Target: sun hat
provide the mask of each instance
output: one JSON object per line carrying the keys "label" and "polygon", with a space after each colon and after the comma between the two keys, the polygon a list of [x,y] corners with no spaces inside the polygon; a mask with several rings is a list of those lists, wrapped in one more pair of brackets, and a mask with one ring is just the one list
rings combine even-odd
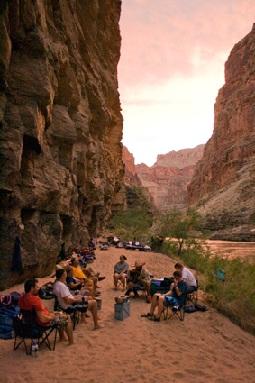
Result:
{"label": "sun hat", "polygon": [[137,268],[139,268],[145,265],[145,262],[139,261],[135,261],[134,267]]}

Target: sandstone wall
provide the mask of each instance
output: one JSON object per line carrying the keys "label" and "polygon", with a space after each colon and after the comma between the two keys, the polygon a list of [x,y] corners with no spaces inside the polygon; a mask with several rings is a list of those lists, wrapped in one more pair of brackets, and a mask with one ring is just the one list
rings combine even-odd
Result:
{"label": "sandstone wall", "polygon": [[136,165],[136,171],[143,187],[148,189],[149,192],[155,205],[160,211],[165,212],[172,209],[185,210],[187,207],[187,186],[192,178],[196,162],[203,156],[204,145],[198,145],[197,147],[190,149],[185,149],[177,151],[170,151],[169,153],[162,155],[158,155],[156,163],[151,167],[146,166],[148,165],[142,164]]}
{"label": "sandstone wall", "polygon": [[[61,243],[66,242],[66,247],[86,243],[88,236],[102,227],[110,215],[122,183],[123,172],[122,155],[122,117],[120,111],[117,77],[117,65],[120,55],[120,39],[119,23],[121,1],[117,0],[15,0],[11,1],[1,0],[0,5],[0,226],[0,279],[10,284],[27,275],[43,275],[51,271],[59,251]],[[14,241],[16,236],[20,237],[22,258],[25,271],[21,276],[10,271]]]}
{"label": "sandstone wall", "polygon": [[136,168],[133,155],[129,151],[124,145],[123,150],[122,157],[124,165],[125,170],[124,175],[124,182],[126,185],[135,186],[141,187],[142,185],[140,180],[138,177],[136,170]]}
{"label": "sandstone wall", "polygon": [[209,229],[219,231],[216,238],[240,239],[255,240],[255,105],[255,25],[252,30],[244,39],[235,45],[225,65],[225,84],[219,92],[215,105],[215,119],[213,135],[206,145],[203,158],[198,164],[192,181],[188,188],[189,204],[198,207],[205,218],[205,226]]}

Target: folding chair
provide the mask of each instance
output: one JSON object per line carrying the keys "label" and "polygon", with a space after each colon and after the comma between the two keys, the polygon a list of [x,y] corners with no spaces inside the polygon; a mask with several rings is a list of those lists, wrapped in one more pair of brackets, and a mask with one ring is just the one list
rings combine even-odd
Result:
{"label": "folding chair", "polygon": [[177,309],[176,307],[171,305],[164,301],[164,309],[162,313],[164,321],[169,319],[173,316],[177,318],[181,321],[184,321],[185,315],[185,307],[187,300],[187,294],[184,301],[185,302],[181,305],[180,306],[179,304]]}
{"label": "folding chair", "polygon": [[199,285],[197,277],[196,280],[196,289],[194,291],[190,292],[187,293],[187,301],[191,301],[189,302],[196,304],[198,300],[198,289]]}
{"label": "folding chair", "polygon": [[[32,347],[32,340],[37,339],[39,347],[44,344],[48,347],[49,350],[55,350],[56,341],[58,329],[59,328],[57,324],[55,324],[48,326],[41,326],[36,323],[36,312],[27,310],[21,310],[21,314],[14,318],[13,322],[14,334],[14,350],[18,350],[19,346],[23,344],[27,355],[31,355]],[[54,336],[52,346],[49,338],[52,333],[54,333]],[[28,338],[30,341],[30,345],[28,348],[26,341]]]}
{"label": "folding chair", "polygon": [[80,314],[81,312],[85,312],[88,311],[84,309],[83,311],[82,306],[83,305],[79,305],[77,306],[81,306],[80,309],[74,306],[70,306],[66,309],[64,309],[60,306],[58,301],[57,296],[55,296],[54,309],[54,311],[62,311],[69,315],[73,325],[73,330],[75,330],[75,329],[78,324],[80,320]]}

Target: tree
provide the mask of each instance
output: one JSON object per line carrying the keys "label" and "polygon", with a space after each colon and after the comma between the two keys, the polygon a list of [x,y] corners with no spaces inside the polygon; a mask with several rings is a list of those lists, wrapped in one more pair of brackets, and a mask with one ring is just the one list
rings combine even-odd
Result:
{"label": "tree", "polygon": [[185,214],[177,210],[173,210],[159,217],[158,222],[156,226],[157,235],[161,236],[165,238],[170,238],[171,243],[177,243],[177,253],[179,257],[182,252],[183,246],[186,242],[190,240],[192,232],[198,227],[199,216],[194,210],[188,210]]}

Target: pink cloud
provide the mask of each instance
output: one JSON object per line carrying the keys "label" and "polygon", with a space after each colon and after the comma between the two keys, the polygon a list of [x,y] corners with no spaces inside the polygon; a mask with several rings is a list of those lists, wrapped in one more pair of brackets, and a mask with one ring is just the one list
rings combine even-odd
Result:
{"label": "pink cloud", "polygon": [[120,85],[128,87],[162,82],[166,79],[178,75],[191,77],[194,71],[193,58],[194,52],[198,52],[205,63],[221,52],[226,52],[226,58],[233,45],[251,30],[255,8],[255,0],[216,0],[212,1],[198,0],[124,0],[122,6],[121,26],[122,40],[122,51],[120,63],[118,68]]}

